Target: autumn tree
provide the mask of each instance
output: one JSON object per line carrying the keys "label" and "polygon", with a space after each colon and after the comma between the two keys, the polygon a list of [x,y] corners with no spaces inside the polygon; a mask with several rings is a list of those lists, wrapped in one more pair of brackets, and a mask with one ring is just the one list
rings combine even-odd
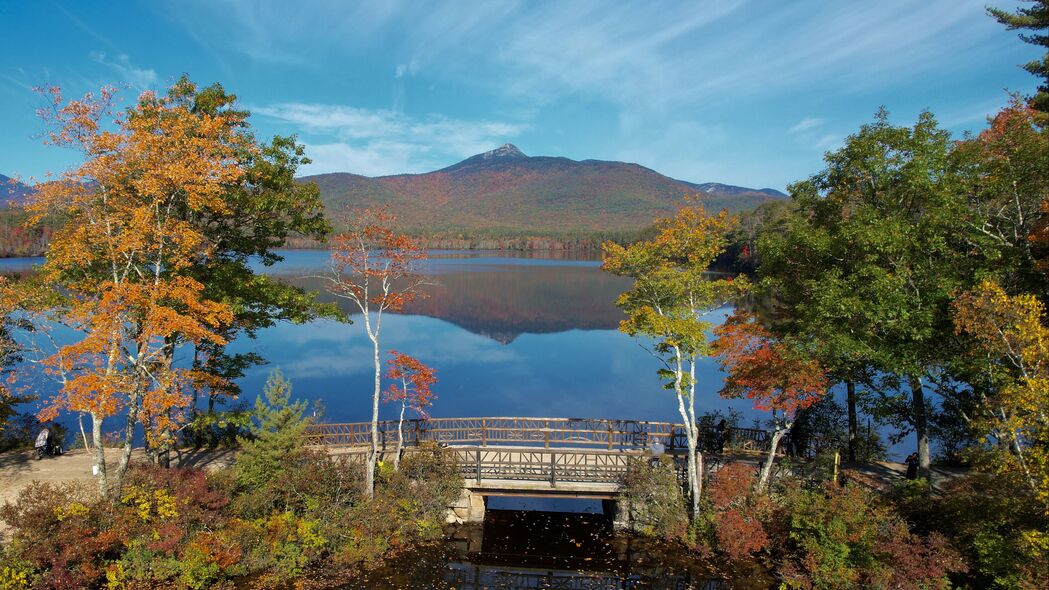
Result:
{"label": "autumn tree", "polygon": [[[205,297],[228,304],[234,316],[218,330],[226,343],[242,335],[253,338],[258,331],[279,321],[305,322],[333,311],[314,302],[315,295],[256,269],[280,262],[283,258],[275,251],[294,235],[322,240],[330,230],[316,184],[295,181],[299,167],[310,162],[294,137],[275,136],[268,143],[256,139],[248,122],[250,112],[237,107],[236,98],[217,83],[201,88],[184,76],[168,91],[166,99],[199,116],[221,117],[239,138],[234,158],[244,173],[233,182],[224,183],[221,198],[227,210],[237,212],[232,216],[220,209],[196,210],[181,205],[173,213],[204,236],[212,248],[179,272],[202,283]],[[238,396],[236,381],[248,367],[264,363],[266,359],[252,352],[229,354],[226,345],[208,340],[191,346],[192,367],[199,378],[193,390],[194,435],[206,441],[210,425],[222,419],[214,414],[216,403]],[[187,343],[177,334],[167,352],[171,354]],[[199,395],[206,395],[205,414],[197,402]]]}
{"label": "autumn tree", "polygon": [[603,269],[614,274],[633,278],[633,287],[619,296],[617,304],[628,316],[620,325],[620,330],[632,336],[655,340],[651,353],[664,364],[658,375],[666,380],[665,387],[674,390],[688,445],[688,477],[693,517],[697,516],[702,477],[697,470],[698,431],[696,423],[696,365],[712,353],[706,334],[714,325],[703,317],[706,313],[733,300],[746,291],[748,283],[745,279],[715,278],[708,274],[709,265],[725,249],[727,233],[733,222],[726,212],[709,216],[701,207],[688,205],[682,208],[675,217],[658,221],[656,237],[625,247],[612,242],[605,242]]}
{"label": "autumn tree", "polygon": [[1011,30],[1023,30],[1032,31],[1032,34],[1020,34],[1021,39],[1030,44],[1042,47],[1046,50],[1043,56],[1028,63],[1023,66],[1025,70],[1041,79],[1041,83],[1031,101],[1033,106],[1043,112],[1049,113],[1049,0],[1025,0],[1032,6],[1018,8],[1013,12],[998,8],[989,7],[988,11],[991,16]]}
{"label": "autumn tree", "polygon": [[1010,296],[993,281],[985,281],[972,290],[961,294],[953,304],[955,330],[975,340],[974,351],[984,369],[985,386],[977,390],[980,394],[978,414],[972,417],[973,424],[991,444],[984,465],[1000,475],[1016,477],[1030,488],[1049,516],[1049,382],[1049,331],[1046,327],[1045,305],[1036,297],[1029,294]]}
{"label": "autumn tree", "polygon": [[423,419],[429,418],[427,408],[432,404],[434,397],[431,387],[437,380],[434,370],[413,357],[391,350],[386,377],[390,382],[385,392],[384,401],[400,405],[397,432],[397,446],[394,458],[394,470],[399,469],[400,458],[403,447],[403,423],[406,411],[410,409]]}
{"label": "autumn tree", "polygon": [[378,457],[378,421],[381,387],[382,366],[380,356],[380,340],[383,316],[386,311],[397,312],[420,295],[420,287],[426,283],[417,266],[427,255],[414,239],[393,230],[394,217],[384,210],[366,210],[351,214],[346,222],[347,230],[334,236],[331,241],[330,274],[324,277],[328,283],[328,291],[335,296],[350,301],[361,313],[361,319],[367,335],[373,346],[374,376],[371,423],[371,445],[366,467],[366,492],[369,497],[373,496],[375,467]]}
{"label": "autumn tree", "polygon": [[966,218],[974,233],[974,246],[978,248],[986,262],[980,270],[985,276],[991,276],[1008,292],[1036,291],[1045,289],[1044,273],[1049,270],[1046,259],[1049,254],[1049,226],[1046,214],[1049,210],[1049,115],[1038,111],[1014,96],[1009,105],[993,116],[987,129],[958,143],[954,149],[954,158],[967,169],[971,184],[964,193],[968,196],[968,212]]}
{"label": "autumn tree", "polygon": [[[128,466],[136,424],[143,414],[152,417],[146,440],[157,441],[171,433],[191,399],[185,392],[198,375],[171,362],[170,348],[176,336],[192,344],[225,342],[217,330],[233,319],[229,305],[205,297],[203,283],[182,272],[214,248],[203,233],[177,213],[181,210],[231,215],[235,212],[221,199],[225,189],[244,175],[237,156],[244,142],[224,113],[198,113],[180,101],[146,92],[128,109],[115,112],[111,88],[67,103],[58,88],[48,88],[50,107],[41,112],[49,126],[48,143],[80,150],[85,160],[78,166],[41,185],[25,205],[36,224],[47,218],[57,225],[41,273],[51,286],[64,294],[64,304],[52,310],[50,317],[83,333],[82,340],[62,346],[45,361],[50,371],[70,376],[39,417],[48,420],[64,409],[90,415],[100,494],[108,495],[111,483],[118,493]],[[122,452],[111,482],[102,445],[103,420],[123,414]]]}
{"label": "autumn tree", "polygon": [[757,489],[763,491],[767,489],[774,460],[781,439],[792,427],[799,411],[812,405],[827,394],[828,382],[821,366],[798,349],[777,338],[759,323],[753,314],[737,311],[721,326],[715,329],[716,338],[713,343],[713,349],[723,370],[727,373],[721,395],[727,398],[745,397],[753,401],[755,409],[771,412],[773,429],[766,460],[757,483]]}
{"label": "autumn tree", "polygon": [[939,128],[931,114],[923,112],[913,127],[893,126],[883,110],[875,120],[847,139],[842,149],[826,154],[826,168],[809,179],[790,186],[791,198],[798,213],[783,232],[770,234],[762,242],[761,284],[764,292],[780,299],[781,316],[789,318],[792,338],[816,347],[817,356],[838,379],[854,374],[881,375],[903,386],[877,389],[876,406],[906,430],[914,431],[922,470],[927,473],[930,463],[929,391],[931,380],[944,377],[944,362],[953,354],[949,304],[955,291],[970,285],[973,268],[981,259],[965,196],[971,184],[971,170],[953,158],[950,134]]}

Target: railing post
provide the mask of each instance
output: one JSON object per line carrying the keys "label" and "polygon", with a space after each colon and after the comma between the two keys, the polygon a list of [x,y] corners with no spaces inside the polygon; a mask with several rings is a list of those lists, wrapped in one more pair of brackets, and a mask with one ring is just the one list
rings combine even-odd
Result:
{"label": "railing post", "polygon": [[552,487],[556,487],[556,453],[553,451],[551,451],[550,458],[550,465],[551,471],[550,482]]}
{"label": "railing post", "polygon": [[487,422],[486,418],[482,418],[482,446],[486,446],[487,442]]}
{"label": "railing post", "polygon": [[608,447],[607,445],[608,450],[613,450],[613,428],[612,423],[610,420],[608,423]]}
{"label": "railing post", "polygon": [[475,452],[475,469],[476,481],[478,485],[481,483],[481,449],[477,449]]}

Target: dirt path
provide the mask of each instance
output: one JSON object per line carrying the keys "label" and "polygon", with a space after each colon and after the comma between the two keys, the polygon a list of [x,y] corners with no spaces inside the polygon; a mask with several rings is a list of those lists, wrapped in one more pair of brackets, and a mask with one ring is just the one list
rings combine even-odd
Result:
{"label": "dirt path", "polygon": [[[20,451],[0,454],[0,505],[14,501],[22,490],[32,481],[43,481],[56,483],[71,482],[92,482],[94,478],[92,472],[94,461],[93,456],[82,449],[70,451],[61,456],[36,459],[34,451]],[[177,465],[208,468],[227,466],[232,462],[234,451],[221,449],[215,450],[185,451],[173,458],[172,464]],[[119,461],[120,449],[106,449],[107,464],[114,465]],[[132,455],[132,461],[144,461],[145,457],[141,449],[136,449]],[[4,537],[4,524],[0,522],[0,538]]]}

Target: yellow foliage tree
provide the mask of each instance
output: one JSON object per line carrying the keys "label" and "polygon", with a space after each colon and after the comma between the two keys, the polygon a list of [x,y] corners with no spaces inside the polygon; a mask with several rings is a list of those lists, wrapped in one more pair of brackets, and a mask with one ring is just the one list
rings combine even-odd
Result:
{"label": "yellow foliage tree", "polygon": [[691,199],[686,199],[686,204],[674,217],[657,221],[657,236],[625,247],[613,242],[603,244],[604,260],[602,269],[634,280],[632,287],[617,298],[617,305],[628,315],[618,326],[623,333],[655,341],[650,352],[664,364],[657,374],[664,380],[664,388],[674,391],[688,446],[687,475],[693,517],[698,517],[702,478],[697,461],[699,438],[695,408],[698,364],[713,354],[708,334],[713,325],[704,315],[744,294],[750,286],[745,277],[715,278],[709,274],[709,267],[726,246],[728,232],[735,220],[724,211],[711,216]]}
{"label": "yellow foliage tree", "polygon": [[[195,344],[224,342],[218,328],[233,319],[228,305],[204,298],[202,283],[180,272],[208,254],[213,248],[201,231],[186,220],[186,213],[231,214],[222,197],[225,187],[242,177],[236,151],[244,147],[234,114],[195,112],[189,102],[144,92],[133,106],[119,111],[113,108],[113,89],[66,103],[58,88],[48,88],[49,107],[40,112],[48,126],[47,143],[79,150],[85,158],[80,165],[42,184],[26,205],[33,223],[58,223],[41,271],[46,284],[63,295],[63,303],[46,311],[49,318],[82,332],[81,340],[61,347],[42,363],[50,372],[62,375],[60,391],[39,415],[49,420],[63,410],[87,413],[91,419],[100,494],[118,496],[130,456],[136,424],[144,423],[149,442],[169,437],[190,399],[186,391],[201,374],[174,366],[170,349],[177,338]],[[102,443],[103,420],[122,414],[121,453],[115,473],[110,479]]]}
{"label": "yellow foliage tree", "polygon": [[996,473],[1021,478],[1049,512],[1049,331],[1046,327],[1044,304],[1031,294],[1009,295],[998,284],[985,280],[976,288],[959,296],[953,304],[956,333],[971,336],[985,364],[989,386],[982,390],[981,415],[972,417],[974,425],[984,433],[992,451],[992,460],[987,463]]}

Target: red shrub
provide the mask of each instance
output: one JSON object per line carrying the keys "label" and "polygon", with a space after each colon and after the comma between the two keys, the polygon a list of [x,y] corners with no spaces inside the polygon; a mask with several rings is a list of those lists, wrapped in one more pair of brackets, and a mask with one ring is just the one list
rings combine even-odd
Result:
{"label": "red shrub", "polygon": [[731,559],[736,560],[744,558],[765,548],[769,540],[762,523],[758,520],[746,515],[738,509],[730,508],[719,515],[716,523],[715,532],[719,548]]}
{"label": "red shrub", "polygon": [[708,497],[717,509],[723,509],[738,501],[744,500],[751,494],[756,476],[754,468],[740,463],[731,463],[720,468],[716,473],[708,489]]}

